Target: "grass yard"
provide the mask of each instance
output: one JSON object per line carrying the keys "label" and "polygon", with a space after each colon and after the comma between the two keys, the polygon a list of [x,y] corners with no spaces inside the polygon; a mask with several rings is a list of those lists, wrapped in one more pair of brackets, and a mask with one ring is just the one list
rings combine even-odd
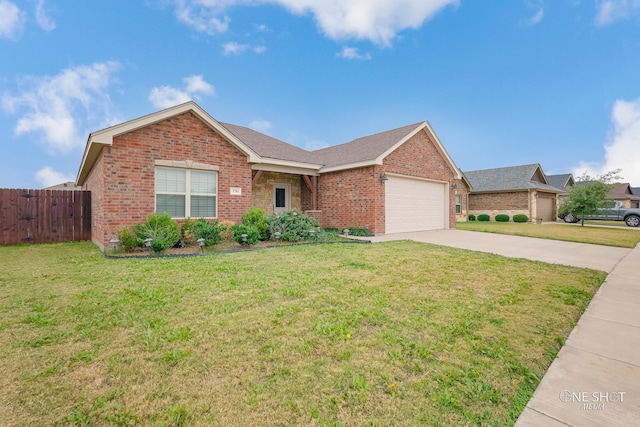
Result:
{"label": "grass yard", "polygon": [[[547,224],[486,222],[473,221],[469,222],[460,222],[456,223],[456,229],[472,231],[476,231],[532,237],[574,242],[595,244],[618,247],[633,248],[640,242],[640,230],[626,227],[620,228],[585,226],[583,227],[579,224]],[[594,225],[603,224],[592,221]]]}
{"label": "grass yard", "polygon": [[297,246],[187,258],[107,259],[90,243],[0,247],[0,411],[4,425],[133,425],[184,426],[309,425],[334,426],[373,425],[512,425],[579,317],[605,277],[604,272],[547,264],[406,241],[372,244],[332,244]]}

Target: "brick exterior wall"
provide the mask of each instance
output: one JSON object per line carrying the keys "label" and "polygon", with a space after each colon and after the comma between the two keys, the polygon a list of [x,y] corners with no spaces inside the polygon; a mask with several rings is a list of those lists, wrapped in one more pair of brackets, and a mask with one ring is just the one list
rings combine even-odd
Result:
{"label": "brick exterior wall", "polygon": [[[454,182],[454,174],[429,138],[426,132],[421,131],[399,147],[383,160],[383,166],[374,166],[322,174],[319,179],[319,208],[322,212],[323,226],[341,229],[349,227],[364,227],[369,224],[369,231],[374,234],[383,234],[385,230],[385,186],[379,175],[384,172],[435,180],[448,183],[451,189]],[[455,196],[452,190],[449,195],[449,226],[455,229]],[[308,208],[309,195],[303,191],[303,209]]]}
{"label": "brick exterior wall", "polygon": [[524,214],[531,218],[532,216],[531,207],[529,201],[529,191],[520,191],[518,192],[484,193],[478,194],[470,194],[469,199],[469,213],[477,216],[481,214],[487,214],[493,220],[497,214],[507,214],[511,217],[515,214]]}
{"label": "brick exterior wall", "polygon": [[[218,176],[218,219],[239,222],[243,213],[251,207],[252,195],[251,181],[252,172],[245,155],[228,142],[193,114],[188,112],[116,137],[111,147],[104,147],[99,159],[90,172],[83,188],[92,191],[92,240],[101,248],[117,235],[117,230],[142,222],[155,210],[155,160],[191,161],[219,167]],[[230,187],[242,188],[242,196],[230,195]]]}
{"label": "brick exterior wall", "polygon": [[261,175],[253,187],[252,194],[252,206],[261,208],[268,214],[272,214],[274,209],[274,183],[281,184],[289,184],[291,188],[291,209],[301,209],[301,185],[307,186],[301,183],[302,179],[300,175],[264,171]]}
{"label": "brick exterior wall", "polygon": [[[473,214],[477,217],[480,214],[488,214],[493,221],[496,214],[508,214],[511,218],[516,214],[524,214],[532,221],[543,215],[538,210],[537,202],[533,192],[527,191],[519,191],[517,192],[483,193],[479,194],[470,194],[469,199],[469,214]],[[556,221],[555,213],[558,205],[555,193],[537,192],[539,198],[543,198],[552,199],[553,218],[543,218],[547,221]]]}
{"label": "brick exterior wall", "polygon": [[103,220],[104,206],[104,183],[103,179],[104,173],[104,156],[102,152],[97,159],[84,184],[81,189],[91,191],[91,238],[94,243],[102,249],[108,241],[115,237],[108,237],[105,228],[105,221]]}
{"label": "brick exterior wall", "polygon": [[319,192],[318,197],[318,206],[322,214],[322,226],[326,228],[335,228],[342,229],[350,227],[357,227],[364,228],[367,224],[371,233],[384,233],[384,185],[379,178],[379,167],[367,167],[328,173],[321,175],[318,181]]}

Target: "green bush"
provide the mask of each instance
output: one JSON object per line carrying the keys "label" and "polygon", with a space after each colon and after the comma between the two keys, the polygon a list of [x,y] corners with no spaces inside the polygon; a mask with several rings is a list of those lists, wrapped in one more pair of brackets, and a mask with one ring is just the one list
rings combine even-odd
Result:
{"label": "green bush", "polygon": [[247,234],[247,240],[245,244],[254,245],[260,242],[260,231],[257,227],[253,225],[241,224],[236,224],[231,227],[232,232],[234,241],[240,244],[244,243],[242,238],[243,234]]}
{"label": "green bush", "polygon": [[131,251],[135,248],[139,246],[137,237],[131,228],[122,228],[117,231],[117,235],[121,245],[122,245],[127,252]]}
{"label": "green bush", "polygon": [[351,227],[350,229],[349,227],[349,234],[353,236],[368,236],[369,234],[368,229],[364,228]]}
{"label": "green bush", "polygon": [[221,234],[227,228],[219,224],[217,220],[210,222],[204,218],[200,218],[191,226],[190,230],[195,241],[203,237],[205,246],[210,246],[215,245],[224,240]]}
{"label": "green bush", "polygon": [[498,222],[509,222],[510,217],[506,214],[499,214],[495,216],[495,221]]}
{"label": "green bush", "polygon": [[490,221],[490,216],[486,214],[481,214],[477,216],[478,221],[481,221],[486,222]]}
{"label": "green bush", "polygon": [[270,215],[267,219],[271,236],[274,236],[276,232],[280,232],[280,239],[284,241],[291,241],[293,242],[310,239],[310,235],[309,231],[312,229],[316,230],[320,225],[318,221],[306,215],[297,209],[278,214]]}
{"label": "green bush", "polygon": [[175,246],[180,238],[180,228],[177,222],[171,218],[165,211],[162,215],[155,213],[151,214],[143,224],[138,224],[133,227],[133,231],[138,239],[138,246],[145,247],[145,239],[153,239],[151,247],[154,252],[158,253]]}
{"label": "green bush", "polygon": [[258,231],[260,240],[269,240],[269,224],[267,223],[265,211],[259,208],[255,207],[247,211],[243,214],[241,223],[248,226],[254,226]]}
{"label": "green bush", "polygon": [[528,222],[529,219],[527,215],[523,214],[517,214],[513,216],[513,221],[517,223],[524,223]]}
{"label": "green bush", "polygon": [[472,214],[468,215],[468,221],[476,221],[476,216]]}

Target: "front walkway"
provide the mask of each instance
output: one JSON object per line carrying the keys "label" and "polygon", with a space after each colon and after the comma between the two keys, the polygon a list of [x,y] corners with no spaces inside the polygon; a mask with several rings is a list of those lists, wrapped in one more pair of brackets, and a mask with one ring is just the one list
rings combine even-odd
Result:
{"label": "front walkway", "polygon": [[516,427],[543,426],[640,426],[640,245],[633,250],[595,245],[572,243],[533,238],[456,230],[435,231],[378,236],[367,238],[374,242],[406,239],[514,257],[602,270],[609,274],[548,370],[525,409],[516,422]]}

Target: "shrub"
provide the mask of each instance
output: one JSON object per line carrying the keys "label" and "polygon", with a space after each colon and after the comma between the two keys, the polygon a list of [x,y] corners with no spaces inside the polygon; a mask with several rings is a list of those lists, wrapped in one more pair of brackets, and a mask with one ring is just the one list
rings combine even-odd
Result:
{"label": "shrub", "polygon": [[281,240],[286,241],[292,241],[294,242],[309,239],[310,236],[309,231],[312,229],[317,229],[320,225],[318,221],[306,215],[296,208],[278,215],[270,215],[267,219],[271,236],[272,236],[279,231]]}
{"label": "shrub", "polygon": [[187,245],[192,244],[195,240],[192,231],[192,229],[196,221],[188,218],[185,219],[180,231],[180,239],[183,245]]}
{"label": "shrub", "polygon": [[178,223],[170,217],[165,211],[162,215],[156,213],[150,214],[145,223],[135,225],[133,229],[138,241],[138,246],[145,247],[145,239],[153,239],[151,247],[154,252],[161,252],[176,245],[180,238],[180,229]]}
{"label": "shrub", "polygon": [[223,240],[221,233],[224,227],[219,224],[217,220],[210,222],[203,218],[199,218],[191,227],[191,231],[193,235],[193,239],[197,240],[203,237],[205,246],[210,246],[215,245],[219,243]]}
{"label": "shrub", "polygon": [[490,216],[486,214],[481,214],[477,216],[478,221],[482,221],[486,222],[490,221]]}
{"label": "shrub", "polygon": [[257,227],[253,225],[241,224],[236,224],[231,227],[232,232],[234,241],[240,244],[244,243],[242,238],[243,234],[247,234],[247,239],[246,243],[250,245],[254,245],[260,242],[260,232]]}
{"label": "shrub", "polygon": [[254,207],[244,213],[242,217],[242,225],[253,226],[258,230],[260,240],[269,240],[269,224],[267,223],[265,211],[259,208]]}
{"label": "shrub", "polygon": [[499,214],[495,216],[495,221],[498,222],[509,222],[510,217],[506,214]]}
{"label": "shrub", "polygon": [[369,234],[368,229],[364,228],[351,227],[350,229],[349,227],[349,234],[353,236],[368,236]]}
{"label": "shrub", "polygon": [[219,221],[220,228],[221,228],[220,234],[224,241],[228,241],[229,242],[233,241],[233,235],[232,228],[235,224],[236,223],[230,220],[221,220],[223,221]]}
{"label": "shrub", "polygon": [[513,221],[517,223],[524,223],[528,222],[529,218],[524,214],[517,214],[513,216]]}
{"label": "shrub", "polygon": [[127,252],[132,251],[136,247],[138,247],[138,240],[135,234],[131,228],[122,228],[117,231],[117,235],[121,245],[122,245]]}
{"label": "shrub", "polygon": [[472,214],[468,215],[468,221],[476,221],[476,216]]}

